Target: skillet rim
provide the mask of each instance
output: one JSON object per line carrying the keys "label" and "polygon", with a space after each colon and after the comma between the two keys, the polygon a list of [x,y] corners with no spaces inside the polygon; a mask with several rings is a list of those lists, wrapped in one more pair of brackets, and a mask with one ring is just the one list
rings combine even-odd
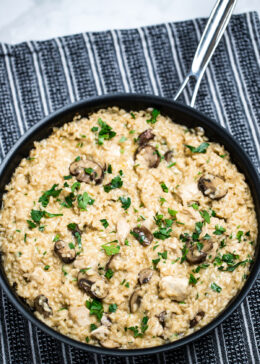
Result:
{"label": "skillet rim", "polygon": [[[124,102],[134,105],[135,102],[143,104],[143,107],[157,107],[158,109],[167,108],[182,113],[186,116],[197,119],[205,126],[219,137],[223,138],[225,148],[229,151],[233,149],[232,154],[237,153],[242,160],[238,168],[242,166],[243,170],[242,172],[250,177],[250,189],[254,199],[256,213],[259,227],[260,223],[260,181],[259,176],[249,157],[244,150],[240,147],[238,143],[228,131],[204,114],[188,106],[175,102],[171,99],[153,95],[134,93],[115,93],[98,96],[94,96],[65,106],[47,116],[26,131],[17,141],[9,151],[3,160],[0,167],[0,189],[4,191],[4,186],[1,186],[3,177],[5,170],[25,143],[34,140],[33,136],[44,127],[48,126],[52,123],[58,124],[59,119],[71,113],[76,114],[78,110],[84,108],[89,109],[116,106],[123,107]],[[148,348],[132,349],[109,349],[92,345],[75,340],[56,331],[39,320],[27,307],[17,295],[9,284],[3,268],[2,261],[0,264],[0,285],[3,289],[11,302],[22,315],[36,326],[55,339],[79,349],[93,353],[110,355],[115,356],[125,356],[148,355],[164,352],[178,348],[196,340],[207,334],[227,319],[242,302],[251,289],[257,278],[260,268],[259,256],[260,236],[260,232],[258,231],[257,243],[255,251],[255,258],[248,277],[242,288],[238,293],[221,312],[215,319],[195,332],[183,338],[167,344]],[[0,192],[0,201],[2,204],[2,197],[3,191]],[[17,165],[12,169],[9,181]],[[176,122],[186,125],[181,119]],[[66,122],[67,121],[62,121],[62,125]],[[134,109],[129,105],[129,109]]]}

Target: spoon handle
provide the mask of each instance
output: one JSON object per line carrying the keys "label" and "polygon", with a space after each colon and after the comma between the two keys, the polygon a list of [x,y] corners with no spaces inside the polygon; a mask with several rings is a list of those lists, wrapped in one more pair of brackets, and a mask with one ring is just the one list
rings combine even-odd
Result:
{"label": "spoon handle", "polygon": [[228,24],[237,0],[218,0],[213,9],[207,23],[198,46],[189,72],[175,95],[174,100],[176,101],[184,89],[187,83],[191,77],[195,78],[196,82],[191,101],[189,106],[193,107],[195,103],[196,98],[200,83],[207,66],[222,36]]}

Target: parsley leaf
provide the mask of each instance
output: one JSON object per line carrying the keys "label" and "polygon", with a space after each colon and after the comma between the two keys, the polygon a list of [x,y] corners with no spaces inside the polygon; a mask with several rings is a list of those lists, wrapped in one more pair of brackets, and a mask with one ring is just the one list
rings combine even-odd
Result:
{"label": "parsley leaf", "polygon": [[217,225],[215,227],[215,232],[214,230],[213,234],[218,235],[222,235],[226,230],[224,227]]}
{"label": "parsley leaf", "polygon": [[122,196],[120,197],[119,198],[120,202],[121,200],[122,207],[125,211],[126,210],[130,207],[131,203],[131,199],[132,198],[128,197],[127,198]]}
{"label": "parsley leaf", "polygon": [[222,289],[222,288],[215,283],[213,282],[210,287],[211,287],[212,290],[218,293],[220,293]]}
{"label": "parsley leaf", "polygon": [[109,312],[113,313],[114,311],[115,313],[118,307],[117,304],[110,304],[109,307]]}
{"label": "parsley leaf", "polygon": [[58,197],[62,190],[63,189],[58,189],[57,191],[56,186],[57,188],[58,184],[54,184],[51,188],[50,190],[45,191],[41,197],[39,198],[38,202],[40,202],[44,208],[45,207],[48,205],[50,196],[57,197]]}
{"label": "parsley leaf", "polygon": [[107,279],[111,279],[113,276],[114,272],[110,269],[108,269],[105,274],[105,276]]}
{"label": "parsley leaf", "polygon": [[87,301],[86,302],[86,306],[89,310],[90,311],[90,315],[95,315],[99,321],[100,321],[103,315],[104,310],[103,307],[102,302],[96,299],[91,300]]}
{"label": "parsley leaf", "polygon": [[205,210],[201,211],[200,210],[200,215],[203,217],[204,221],[208,223],[209,225],[210,223],[210,217],[209,213]]}
{"label": "parsley leaf", "polygon": [[161,185],[162,190],[166,193],[168,193],[169,189],[168,188],[164,182],[162,182]]}
{"label": "parsley leaf", "polygon": [[87,192],[85,192],[81,195],[80,193],[77,197],[78,206],[81,210],[85,210],[86,212],[87,208],[87,205],[93,205],[93,204],[95,200],[90,197]]}
{"label": "parsley leaf", "polygon": [[118,253],[119,253],[120,249],[120,246],[115,244],[118,243],[118,240],[115,240],[113,241],[102,245],[102,247],[107,255],[109,256],[114,255]]}
{"label": "parsley leaf", "polygon": [[105,219],[101,219],[100,221],[105,229],[109,226],[109,224],[107,220]]}
{"label": "parsley leaf", "polygon": [[193,274],[191,272],[189,280],[189,284],[194,285],[196,285],[199,279],[200,278],[195,278]]}
{"label": "parsley leaf", "polygon": [[185,144],[186,147],[190,149],[192,153],[206,153],[207,149],[209,145],[209,143],[204,142],[197,147],[192,146],[188,145]]}
{"label": "parsley leaf", "polygon": [[157,122],[157,118],[160,113],[160,111],[156,109],[153,109],[151,114],[151,118],[147,120],[146,119],[147,123],[154,124]]}
{"label": "parsley leaf", "polygon": [[[100,118],[98,120],[99,127],[100,125],[100,131],[99,129],[98,136],[97,141],[96,141],[98,145],[103,145],[104,140],[109,140],[113,138],[116,134],[117,133],[112,130],[112,127],[111,127]],[[98,131],[98,127],[94,127],[90,130],[93,132],[97,132]]]}
{"label": "parsley leaf", "polygon": [[104,191],[108,193],[109,192],[114,189],[121,188],[123,184],[123,182],[120,176],[115,176],[117,177],[113,178],[109,184],[104,185]]}

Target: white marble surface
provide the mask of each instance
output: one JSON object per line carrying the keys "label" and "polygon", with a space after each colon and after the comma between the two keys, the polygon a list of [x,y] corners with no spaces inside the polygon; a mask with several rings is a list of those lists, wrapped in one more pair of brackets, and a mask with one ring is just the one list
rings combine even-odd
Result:
{"label": "white marble surface", "polygon": [[[46,39],[62,35],[76,33],[86,31],[92,31],[103,30],[113,28],[127,28],[170,21],[175,21],[198,17],[207,17],[209,14],[216,0],[0,0],[0,41],[11,43],[16,43],[25,40],[31,40]],[[239,0],[234,13],[238,13],[255,10],[260,14],[260,0]]]}

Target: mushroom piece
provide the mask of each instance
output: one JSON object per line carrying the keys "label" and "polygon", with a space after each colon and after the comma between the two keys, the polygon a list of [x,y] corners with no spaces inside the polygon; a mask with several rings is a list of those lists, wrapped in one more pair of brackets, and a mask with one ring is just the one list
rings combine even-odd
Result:
{"label": "mushroom piece", "polygon": [[166,321],[167,315],[167,311],[162,311],[158,316],[159,323],[161,324],[164,329]]}
{"label": "mushroom piece", "polygon": [[70,248],[68,243],[67,243],[62,240],[58,240],[57,242],[56,240],[54,247],[54,251],[61,260],[66,264],[72,263],[75,259],[76,257],[76,253],[75,248]]}
{"label": "mushroom piece", "polygon": [[140,243],[144,246],[148,246],[151,244],[153,240],[153,236],[151,232],[144,226],[140,227],[135,227],[132,232],[132,234],[139,242]]}
{"label": "mushroom piece", "polygon": [[129,305],[130,311],[131,313],[135,313],[138,309],[139,308],[141,303],[142,297],[140,293],[140,289],[138,289],[134,291],[130,297],[129,301]]}
{"label": "mushroom piece", "polygon": [[103,326],[110,327],[112,324],[112,322],[110,318],[107,314],[103,314],[101,319],[101,323]]}
{"label": "mushroom piece", "polygon": [[201,311],[198,312],[192,320],[190,320],[190,328],[192,328],[197,325],[199,321],[200,321],[204,318],[205,314],[205,312],[201,310]]}
{"label": "mushroom piece", "polygon": [[104,170],[100,164],[91,159],[87,158],[88,159],[82,159],[78,161],[75,161],[71,163],[69,168],[70,174],[76,176],[77,181],[82,182],[93,184],[97,184],[96,185],[101,183],[104,177]]}
{"label": "mushroom piece", "polygon": [[106,272],[108,269],[112,269],[115,268],[114,265],[115,261],[118,260],[119,257],[120,259],[121,255],[122,254],[118,253],[116,254],[115,254],[111,256],[106,264],[105,268]]}
{"label": "mushroom piece", "polygon": [[108,285],[105,279],[97,274],[98,273],[92,274],[88,274],[88,269],[81,269],[78,274],[77,280],[79,288],[81,289],[95,298],[102,299],[106,297],[108,293]]}
{"label": "mushroom piece", "polygon": [[173,151],[170,150],[168,151],[164,154],[164,158],[168,163],[171,162],[173,155]]}
{"label": "mushroom piece", "polygon": [[197,245],[196,242],[193,242],[193,244],[190,240],[187,244],[187,246],[188,252],[186,256],[186,260],[191,264],[197,264],[201,263],[206,260],[207,254],[207,252],[213,248],[213,244],[212,240],[203,240],[203,246],[201,250],[199,250]]}
{"label": "mushroom piece", "polygon": [[90,335],[99,341],[103,341],[106,340],[107,337],[109,333],[109,329],[105,326],[102,325],[100,326],[96,329],[91,332]]}
{"label": "mushroom piece", "polygon": [[201,176],[199,180],[198,181],[198,189],[206,196],[213,200],[218,200],[222,198],[227,194],[228,190],[228,189],[223,178],[210,174],[206,174],[206,175]]}
{"label": "mushroom piece", "polygon": [[147,283],[151,280],[153,274],[153,270],[149,269],[151,268],[147,268],[142,270],[139,272],[138,278],[139,282],[141,285]]}
{"label": "mushroom piece", "polygon": [[53,314],[53,311],[51,307],[49,306],[48,299],[45,295],[41,294],[42,295],[38,295],[34,300],[34,306],[36,310],[46,318]]}
{"label": "mushroom piece", "polygon": [[149,144],[144,144],[146,145],[140,145],[137,149],[135,153],[134,159],[136,159],[137,154],[139,154],[143,156],[149,168],[157,168],[160,162],[160,158],[157,152],[156,148]]}
{"label": "mushroom piece", "polygon": [[154,139],[155,135],[152,133],[152,129],[148,129],[146,130],[139,135],[138,140],[138,144],[141,146],[147,144],[150,140]]}

